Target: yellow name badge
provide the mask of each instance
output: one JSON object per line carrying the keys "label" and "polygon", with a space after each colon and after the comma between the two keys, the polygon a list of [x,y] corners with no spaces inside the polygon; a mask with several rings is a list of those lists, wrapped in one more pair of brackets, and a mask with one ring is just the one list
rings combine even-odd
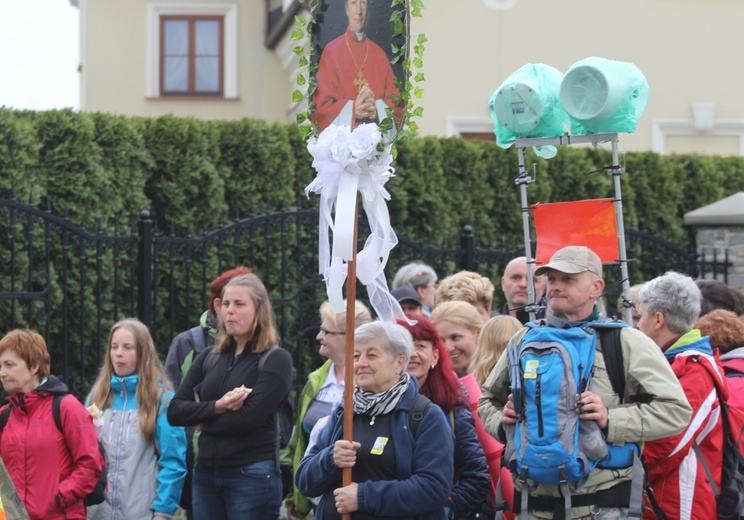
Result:
{"label": "yellow name badge", "polygon": [[525,365],[525,369],[524,376],[525,379],[536,379],[538,367],[539,367],[539,360],[528,360]]}
{"label": "yellow name badge", "polygon": [[386,437],[377,437],[377,438],[370,452],[373,455],[380,455],[382,454],[387,443],[389,439]]}

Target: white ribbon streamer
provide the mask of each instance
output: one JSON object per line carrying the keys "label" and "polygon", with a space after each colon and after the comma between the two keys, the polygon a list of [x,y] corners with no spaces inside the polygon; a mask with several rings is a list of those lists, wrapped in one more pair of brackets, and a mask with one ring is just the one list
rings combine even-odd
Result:
{"label": "white ribbon streamer", "polygon": [[[348,126],[329,126],[318,137],[308,142],[308,150],[314,158],[313,163],[318,175],[305,189],[307,197],[312,192],[321,194],[319,217],[319,271],[326,283],[328,299],[335,313],[342,313],[346,311],[343,301],[343,285],[348,273],[348,261],[352,259],[357,191],[362,194],[362,205],[368,219],[371,231],[363,249],[357,255],[357,278],[367,289],[370,302],[379,318],[386,321],[406,318],[396,299],[390,294],[384,272],[391,249],[397,245],[397,238],[392,228],[386,203],[391,196],[383,186],[393,174],[391,148],[390,144],[383,144],[381,152],[382,135],[376,124],[362,124],[352,131]],[[330,249],[329,231],[333,233],[333,249]],[[331,218],[335,207],[335,219]]]}

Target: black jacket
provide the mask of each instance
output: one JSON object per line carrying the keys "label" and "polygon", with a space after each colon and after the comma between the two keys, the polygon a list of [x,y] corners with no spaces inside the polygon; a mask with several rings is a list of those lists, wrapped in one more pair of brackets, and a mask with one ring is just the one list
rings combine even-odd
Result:
{"label": "black jacket", "polygon": [[[292,377],[292,357],[285,349],[279,349],[266,360],[260,374],[258,370],[259,355],[251,351],[250,341],[240,356],[234,357],[234,344],[226,353],[213,353],[214,347],[209,347],[196,358],[178,389],[168,409],[168,419],[172,425],[191,426],[201,424],[201,434],[199,440],[198,463],[207,467],[218,467],[241,466],[275,458],[276,441],[275,434],[274,412],[291,389]],[[215,412],[215,404],[225,393],[242,385],[253,390],[239,410],[219,414]],[[201,402],[196,402],[194,397],[197,392]]]}

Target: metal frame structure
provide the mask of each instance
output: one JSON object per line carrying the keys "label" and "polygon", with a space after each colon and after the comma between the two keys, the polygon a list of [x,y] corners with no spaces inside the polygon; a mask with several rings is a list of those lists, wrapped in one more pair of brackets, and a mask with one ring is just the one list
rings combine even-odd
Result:
{"label": "metal frame structure", "polygon": [[525,308],[529,314],[530,321],[534,321],[538,306],[534,289],[533,267],[535,262],[531,254],[531,242],[529,220],[529,213],[530,209],[527,199],[527,185],[536,179],[531,178],[526,168],[524,151],[528,147],[556,146],[589,143],[596,145],[605,142],[610,142],[612,147],[612,165],[606,168],[609,174],[613,176],[615,194],[613,199],[618,238],[619,254],[623,292],[623,297],[627,322],[632,323],[631,308],[634,302],[630,301],[628,265],[625,237],[620,176],[625,172],[625,168],[619,164],[618,145],[618,133],[603,133],[584,135],[565,135],[554,138],[536,138],[518,139],[515,144],[518,151],[519,165],[519,172],[514,182],[520,189],[525,250],[525,256],[527,260],[528,292],[529,303]]}

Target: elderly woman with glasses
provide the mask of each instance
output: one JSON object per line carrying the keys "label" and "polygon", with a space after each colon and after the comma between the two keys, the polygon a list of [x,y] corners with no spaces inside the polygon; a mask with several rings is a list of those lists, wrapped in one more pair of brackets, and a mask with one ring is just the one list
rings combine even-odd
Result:
{"label": "elderly woman with glasses", "polygon": [[[345,330],[346,313],[336,314],[327,301],[322,303],[319,310],[321,321],[320,329],[316,337],[320,344],[319,355],[329,358],[320,368],[309,374],[308,379],[298,399],[296,426],[288,448],[294,475],[307,447],[310,433],[318,420],[330,414],[333,405],[342,400],[344,389],[345,350],[346,334]],[[291,517],[304,517],[311,511],[311,502],[294,488],[287,497],[285,505]],[[372,321],[370,312],[366,306],[357,300],[355,306],[354,324],[355,328]]]}
{"label": "elderly woman with glasses", "polygon": [[[445,506],[454,474],[453,465],[454,437],[450,426],[441,408],[418,393],[419,387],[417,380],[405,371],[413,348],[411,333],[397,324],[376,321],[359,327],[354,336],[354,371],[356,379],[352,410],[346,411],[342,402],[336,409],[314,445],[300,464],[294,479],[298,490],[307,496],[321,496],[315,518],[339,518],[343,514],[351,513],[354,519],[395,518],[446,519]],[[344,413],[353,413],[353,441],[343,440]],[[352,468],[352,484],[342,486],[343,468]]]}

